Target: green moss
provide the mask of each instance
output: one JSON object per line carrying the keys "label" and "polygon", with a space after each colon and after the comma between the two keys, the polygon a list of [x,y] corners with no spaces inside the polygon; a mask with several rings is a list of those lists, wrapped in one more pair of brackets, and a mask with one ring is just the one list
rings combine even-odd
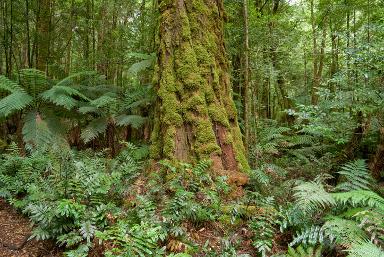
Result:
{"label": "green moss", "polygon": [[226,127],[229,127],[229,124],[226,112],[224,108],[217,104],[213,103],[211,103],[208,108],[209,118],[210,116],[211,120],[219,123]]}
{"label": "green moss", "polygon": [[164,139],[163,146],[163,151],[164,157],[170,159],[170,160],[174,158],[175,140],[176,132],[176,128],[173,126],[169,126],[171,127],[168,127],[164,135],[163,134]]}
{"label": "green moss", "polygon": [[240,129],[236,121],[236,124],[232,126],[231,132],[233,139],[233,147],[235,151],[235,155],[237,162],[238,160],[239,169],[244,172],[248,172],[250,169],[247,159],[245,155],[245,151],[244,146],[242,140]]}
{"label": "green moss", "polygon": [[220,152],[220,148],[217,144],[215,135],[212,129],[212,124],[209,120],[208,117],[206,118],[201,118],[195,121],[196,122],[195,126],[196,146],[196,151],[198,155],[199,158],[209,158],[211,153],[215,152],[219,153]]}

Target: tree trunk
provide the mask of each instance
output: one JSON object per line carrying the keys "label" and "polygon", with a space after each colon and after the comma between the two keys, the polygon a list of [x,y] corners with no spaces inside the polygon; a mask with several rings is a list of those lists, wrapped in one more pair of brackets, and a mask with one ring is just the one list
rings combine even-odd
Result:
{"label": "tree trunk", "polygon": [[378,146],[375,154],[372,160],[371,161],[370,165],[369,165],[372,172],[373,177],[377,179],[377,180],[381,179],[381,174],[384,170],[384,127],[381,127],[379,133],[380,131],[380,137]]}
{"label": "tree trunk", "polygon": [[243,112],[244,126],[244,145],[247,153],[248,153],[249,131],[249,115],[250,111],[249,106],[250,101],[249,96],[249,82],[250,78],[249,55],[249,37],[248,14],[248,0],[244,0],[243,3],[243,9],[244,15],[243,13],[244,21],[244,108]]}
{"label": "tree trunk", "polygon": [[51,9],[51,0],[39,0],[39,8],[38,17],[36,25],[37,37],[37,52],[36,65],[37,69],[42,71],[47,72],[47,67],[49,52],[50,41],[49,40],[50,21]]}
{"label": "tree trunk", "polygon": [[167,159],[191,162],[209,158],[213,160],[213,170],[218,171],[232,171],[236,173],[248,168],[242,138],[237,119],[237,112],[231,94],[229,67],[225,50],[223,35],[223,23],[225,16],[222,0],[201,0],[189,1],[181,0],[175,1],[159,0],[160,17],[158,58],[154,78],[158,97],[157,104],[157,113],[152,134],[152,143],[151,154],[154,159],[166,158]]}

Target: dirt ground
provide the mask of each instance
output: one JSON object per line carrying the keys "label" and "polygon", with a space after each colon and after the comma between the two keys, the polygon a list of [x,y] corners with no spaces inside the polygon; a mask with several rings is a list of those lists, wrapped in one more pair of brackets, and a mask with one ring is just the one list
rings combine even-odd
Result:
{"label": "dirt ground", "polygon": [[2,199],[0,199],[0,257],[58,257],[62,255],[53,242],[49,241],[44,241],[28,240],[31,234],[32,229],[29,220],[24,217]]}

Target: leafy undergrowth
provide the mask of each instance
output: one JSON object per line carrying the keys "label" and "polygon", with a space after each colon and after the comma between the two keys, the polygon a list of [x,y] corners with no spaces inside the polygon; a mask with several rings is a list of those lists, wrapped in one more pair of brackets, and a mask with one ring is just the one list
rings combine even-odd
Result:
{"label": "leafy undergrowth", "polygon": [[[338,173],[340,182],[335,187],[326,182],[332,178],[328,175],[319,175],[313,180],[286,179],[286,174],[281,168],[265,163],[250,173],[250,182],[244,189],[244,196],[233,200],[229,197],[233,187],[227,183],[227,177],[217,175],[210,170],[211,161],[202,161],[195,165],[163,161],[151,165],[145,161],[148,154],[148,147],[126,143],[123,151],[114,159],[105,158],[104,153],[86,152],[76,152],[67,148],[55,146],[32,152],[23,158],[14,144],[0,160],[0,195],[28,216],[35,226],[31,237],[39,240],[50,239],[56,240],[58,245],[65,248],[65,256],[171,256],[175,257],[202,256],[296,256],[383,256],[382,248],[384,237],[384,200],[373,188],[374,183],[363,160],[356,160],[341,167]],[[279,184],[278,190],[272,181]]]}

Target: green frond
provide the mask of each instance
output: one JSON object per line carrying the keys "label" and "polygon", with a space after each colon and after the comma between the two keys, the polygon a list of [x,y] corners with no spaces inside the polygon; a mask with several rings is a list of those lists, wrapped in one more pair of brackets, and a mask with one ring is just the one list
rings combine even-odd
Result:
{"label": "green frond", "polygon": [[116,124],[119,126],[127,126],[129,125],[133,127],[134,128],[138,128],[142,126],[147,120],[146,118],[138,115],[127,115],[123,114],[116,117]]}
{"label": "green frond", "polygon": [[6,117],[15,112],[23,109],[29,105],[33,101],[33,97],[32,97],[28,94],[22,91],[16,91],[11,94],[5,97],[0,100],[0,116],[2,116]]}
{"label": "green frond", "polygon": [[77,106],[78,102],[77,98],[78,99],[89,101],[88,97],[87,97],[81,93],[81,92],[74,88],[66,86],[57,86],[57,85],[42,93],[41,95],[44,99],[53,103],[59,106],[61,106],[69,110],[76,106]]}
{"label": "green frond", "polygon": [[116,96],[112,96],[111,94],[105,94],[94,100],[90,101],[90,103],[91,105],[96,107],[99,108],[110,106],[112,105],[110,104],[115,104],[117,101]]}
{"label": "green frond", "polygon": [[49,82],[44,72],[41,71],[36,69],[23,69],[19,71],[19,84],[31,95],[35,98],[41,93],[48,89],[50,87]]}
{"label": "green frond", "polygon": [[299,232],[295,235],[293,241],[288,245],[293,246],[298,244],[311,245],[315,245],[319,243],[322,244],[324,241],[324,235],[323,228],[319,226],[312,225],[312,226],[305,228]]}
{"label": "green frond", "polygon": [[322,184],[317,183],[313,182],[304,182],[293,188],[295,192],[294,197],[296,198],[296,202],[297,206],[305,212],[310,213],[335,205],[336,203],[334,199],[330,193],[326,192]]}
{"label": "green frond", "polygon": [[12,93],[17,92],[23,91],[22,87],[15,82],[2,75],[0,77],[0,91],[4,91]]}
{"label": "green frond", "polygon": [[47,125],[46,121],[42,119],[42,117],[38,112],[32,111],[28,113],[27,113],[24,119],[24,125],[22,130],[24,142],[28,143],[32,145],[39,145],[37,146],[46,145],[53,141],[52,140],[53,136]]}
{"label": "green frond", "polygon": [[99,135],[105,132],[107,128],[108,122],[108,121],[106,117],[101,117],[91,121],[82,132],[81,134],[81,138],[87,143],[94,139]]}
{"label": "green frond", "polygon": [[130,54],[130,56],[133,56],[138,57],[142,60],[133,64],[128,70],[128,72],[132,74],[136,74],[149,68],[154,64],[155,60],[155,55],[139,54],[135,53],[137,54]]}
{"label": "green frond", "polygon": [[299,245],[296,249],[289,247],[287,252],[286,257],[321,257],[322,248],[321,246],[314,248],[316,247],[306,247],[302,245]]}
{"label": "green frond", "polygon": [[70,75],[58,82],[55,86],[62,87],[68,87],[73,86],[85,80],[90,78],[94,78],[98,76],[97,72],[93,71],[82,71],[84,72],[80,72],[73,74]]}
{"label": "green frond", "polygon": [[344,205],[350,205],[354,207],[368,206],[369,207],[374,208],[378,208],[382,210],[384,210],[384,198],[383,198],[374,192],[373,191],[363,190],[353,190],[353,191],[334,193],[331,194],[337,203],[340,203]]}
{"label": "green frond", "polygon": [[337,189],[345,191],[356,190],[369,190],[370,186],[374,181],[368,169],[366,162],[363,160],[356,160],[346,164],[342,166],[341,171],[337,172],[347,181],[340,183],[337,187]]}
{"label": "green frond", "polygon": [[358,244],[354,244],[347,250],[348,254],[349,252],[348,257],[384,257],[384,251],[378,246],[370,242],[365,242],[363,243]]}
{"label": "green frond", "polygon": [[324,235],[332,241],[345,247],[348,248],[353,244],[363,243],[368,241],[368,237],[366,233],[360,228],[358,223],[354,221],[340,218],[338,217],[332,217],[330,220],[326,221],[322,228],[324,232]]}

